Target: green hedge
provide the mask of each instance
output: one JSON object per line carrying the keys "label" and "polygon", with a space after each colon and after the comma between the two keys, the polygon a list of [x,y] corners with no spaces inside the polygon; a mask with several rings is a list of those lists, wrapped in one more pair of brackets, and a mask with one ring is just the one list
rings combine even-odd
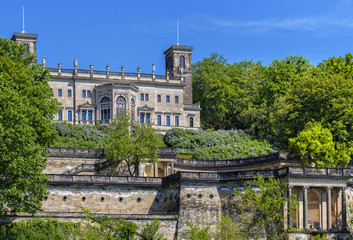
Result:
{"label": "green hedge", "polygon": [[179,129],[172,129],[167,132],[165,138],[165,143],[171,147],[183,149],[193,149],[193,158],[200,160],[220,160],[235,159],[260,156],[269,154],[273,152],[271,145],[265,140],[261,141],[253,138],[253,137],[241,130],[221,130],[217,131],[209,130],[202,130],[198,131]]}

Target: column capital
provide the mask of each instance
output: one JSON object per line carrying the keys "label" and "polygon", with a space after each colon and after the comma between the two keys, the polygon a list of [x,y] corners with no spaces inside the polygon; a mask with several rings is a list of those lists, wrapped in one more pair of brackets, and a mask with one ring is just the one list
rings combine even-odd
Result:
{"label": "column capital", "polygon": [[333,187],[332,186],[328,186],[326,188],[328,191],[332,190]]}
{"label": "column capital", "polygon": [[308,186],[303,186],[303,190],[306,191],[311,187]]}

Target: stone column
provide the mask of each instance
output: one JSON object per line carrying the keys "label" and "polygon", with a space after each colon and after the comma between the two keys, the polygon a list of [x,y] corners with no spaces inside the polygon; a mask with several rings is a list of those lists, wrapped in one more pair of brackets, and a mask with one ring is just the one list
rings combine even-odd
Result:
{"label": "stone column", "polygon": [[304,229],[308,229],[308,216],[307,218],[308,210],[308,206],[307,191],[309,187],[308,186],[304,186],[303,188],[304,202],[303,200],[304,205],[303,212],[303,218],[304,224],[303,224]]}
{"label": "stone column", "polygon": [[327,187],[327,231],[330,231],[331,227],[331,191],[332,187]]}
{"label": "stone column", "polygon": [[154,177],[158,177],[158,165],[156,162],[154,165]]}
{"label": "stone column", "polygon": [[342,230],[344,230],[345,231],[347,227],[346,224],[347,220],[346,207],[346,189],[344,188],[342,188],[342,215],[341,213],[342,217]]}
{"label": "stone column", "polygon": [[288,211],[288,229],[291,229],[293,225],[292,224],[292,209],[290,208],[292,201],[291,203],[292,187],[289,187],[288,190],[288,202],[289,204],[288,209],[287,213]]}

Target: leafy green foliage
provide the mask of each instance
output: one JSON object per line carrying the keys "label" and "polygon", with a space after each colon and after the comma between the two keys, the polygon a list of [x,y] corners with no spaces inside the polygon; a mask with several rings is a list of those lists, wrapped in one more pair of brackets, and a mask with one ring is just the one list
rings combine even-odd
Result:
{"label": "leafy green foliage", "polygon": [[74,125],[64,122],[53,122],[52,127],[58,134],[58,136],[54,143],[50,146],[52,147],[75,148],[88,148],[103,149],[104,143],[108,136],[107,135],[108,130],[104,127],[96,126]]}
{"label": "leafy green foliage", "polygon": [[201,122],[205,128],[227,129],[236,128],[244,128],[244,122],[241,117],[247,109],[252,107],[254,97],[256,98],[263,71],[260,63],[254,63],[250,61],[244,61],[230,65],[222,55],[212,54],[209,58],[205,58],[193,65],[193,94],[195,102],[200,102],[201,106]]}
{"label": "leafy green foliage", "polygon": [[329,129],[323,128],[321,124],[316,122],[309,122],[305,127],[303,131],[299,132],[296,138],[289,139],[290,148],[295,154],[301,158],[303,166],[308,166],[312,163],[318,167],[346,167],[350,159],[352,149],[346,147],[344,143],[335,145],[333,141],[333,137]]}
{"label": "leafy green foliage", "polygon": [[186,222],[186,223],[189,228],[189,230],[184,234],[183,239],[190,240],[211,240],[212,238],[209,227],[208,225],[207,227],[202,229],[202,228],[196,225],[189,223],[191,222]]}
{"label": "leafy green foliage", "polygon": [[160,224],[159,220],[155,219],[153,219],[153,220],[145,224],[139,233],[136,234],[142,239],[140,240],[166,240],[163,235],[162,233],[158,233],[158,232],[160,228]]}
{"label": "leafy green foliage", "polygon": [[93,239],[103,239],[112,240],[116,239],[127,240],[132,240],[136,234],[138,228],[136,224],[130,221],[122,219],[115,219],[105,216],[98,218],[92,213],[88,213],[87,217],[94,225],[88,224],[86,227],[88,238]]}
{"label": "leafy green foliage", "polygon": [[259,156],[268,154],[272,152],[271,146],[265,141],[259,141],[254,139],[243,131],[239,130],[232,130],[226,131],[222,130],[216,131],[208,130],[202,131],[196,131],[180,129],[172,129],[167,132],[164,140],[167,145],[172,147],[186,149],[194,149],[193,156],[194,159],[203,160],[222,160],[242,158]]}
{"label": "leafy green foliage", "polygon": [[342,57],[332,57],[314,66],[305,58],[301,56],[291,56],[281,60],[274,60],[269,66],[263,66],[259,63],[245,62],[229,64],[222,55],[212,54],[209,58],[205,58],[193,65],[194,87],[194,100],[200,102],[202,110],[201,119],[204,127],[218,129],[242,129],[260,139],[266,139],[277,149],[287,151],[289,146],[288,139],[296,137],[298,133],[302,131],[307,123],[314,121],[319,122],[332,133],[334,142],[348,148],[353,146],[353,55],[349,53]]}
{"label": "leafy green foliage", "polygon": [[280,183],[280,179],[269,178],[267,182],[260,174],[254,181],[247,182],[243,190],[234,190],[235,195],[241,201],[233,206],[239,210],[239,220],[246,230],[245,233],[250,237],[254,238],[261,237],[265,237],[269,239],[283,239],[287,234],[284,229],[285,205],[288,210],[295,210],[297,205],[295,199],[295,195],[290,196],[291,200],[290,202],[288,197],[287,199],[284,194],[287,189],[286,183]]}
{"label": "leafy green foliage", "polygon": [[15,239],[20,240],[36,239],[37,240],[45,240],[49,239],[54,240],[64,240],[81,239],[81,223],[75,223],[63,222],[59,223],[57,220],[40,218],[35,218],[29,221],[24,221],[7,224],[2,224],[0,232],[0,238],[4,240],[8,239],[9,240]]}
{"label": "leafy green foliage", "polygon": [[41,202],[43,198],[47,193],[45,186],[48,179],[46,175],[41,172],[45,169],[46,159],[42,156],[46,153],[41,149],[50,145],[55,138],[56,133],[50,126],[50,122],[49,118],[57,111],[58,101],[54,99],[49,86],[49,71],[36,64],[30,64],[34,59],[34,55],[24,55],[25,51],[25,47],[21,44],[0,38],[0,153],[0,167],[1,177],[6,180],[0,181],[0,215],[4,216],[10,212],[15,213],[22,211],[32,213],[41,207]]}
{"label": "leafy green foliage", "polygon": [[218,240],[241,240],[246,239],[246,235],[242,229],[242,228],[241,224],[235,221],[233,221],[231,217],[222,215],[221,217],[221,221],[217,224],[217,228],[215,234],[215,238]]}
{"label": "leafy green foliage", "polygon": [[114,120],[110,129],[109,137],[105,146],[105,150],[107,151],[107,159],[111,160],[112,162],[111,168],[113,172],[122,164],[126,164],[130,175],[132,176],[138,173],[138,167],[140,163],[156,163],[159,159],[157,149],[164,144],[155,131],[150,124],[143,124],[133,121],[127,117],[120,117]]}

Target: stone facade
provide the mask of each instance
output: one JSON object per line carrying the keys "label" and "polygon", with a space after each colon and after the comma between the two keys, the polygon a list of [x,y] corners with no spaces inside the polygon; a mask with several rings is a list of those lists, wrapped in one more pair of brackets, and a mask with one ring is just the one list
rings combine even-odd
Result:
{"label": "stone facade", "polygon": [[[57,68],[48,68],[53,81],[49,83],[55,98],[61,103],[60,110],[53,120],[66,121],[73,124],[92,125],[97,123],[108,124],[116,116],[120,114],[128,114],[140,122],[149,122],[157,129],[163,133],[172,128],[200,129],[200,105],[193,104],[192,89],[191,52],[193,48],[179,45],[173,45],[164,52],[166,61],[166,71],[164,75],[156,75],[154,65],[151,74],[141,73],[139,67],[136,73],[125,72],[123,65],[119,71],[110,71],[109,66],[103,71],[94,70],[91,64],[88,69],[80,69],[75,58],[73,69],[62,69],[60,62]],[[28,46],[28,52],[36,54],[36,43],[37,35],[22,33],[15,33],[12,40],[22,42]],[[41,61],[45,68],[45,58]]]}

